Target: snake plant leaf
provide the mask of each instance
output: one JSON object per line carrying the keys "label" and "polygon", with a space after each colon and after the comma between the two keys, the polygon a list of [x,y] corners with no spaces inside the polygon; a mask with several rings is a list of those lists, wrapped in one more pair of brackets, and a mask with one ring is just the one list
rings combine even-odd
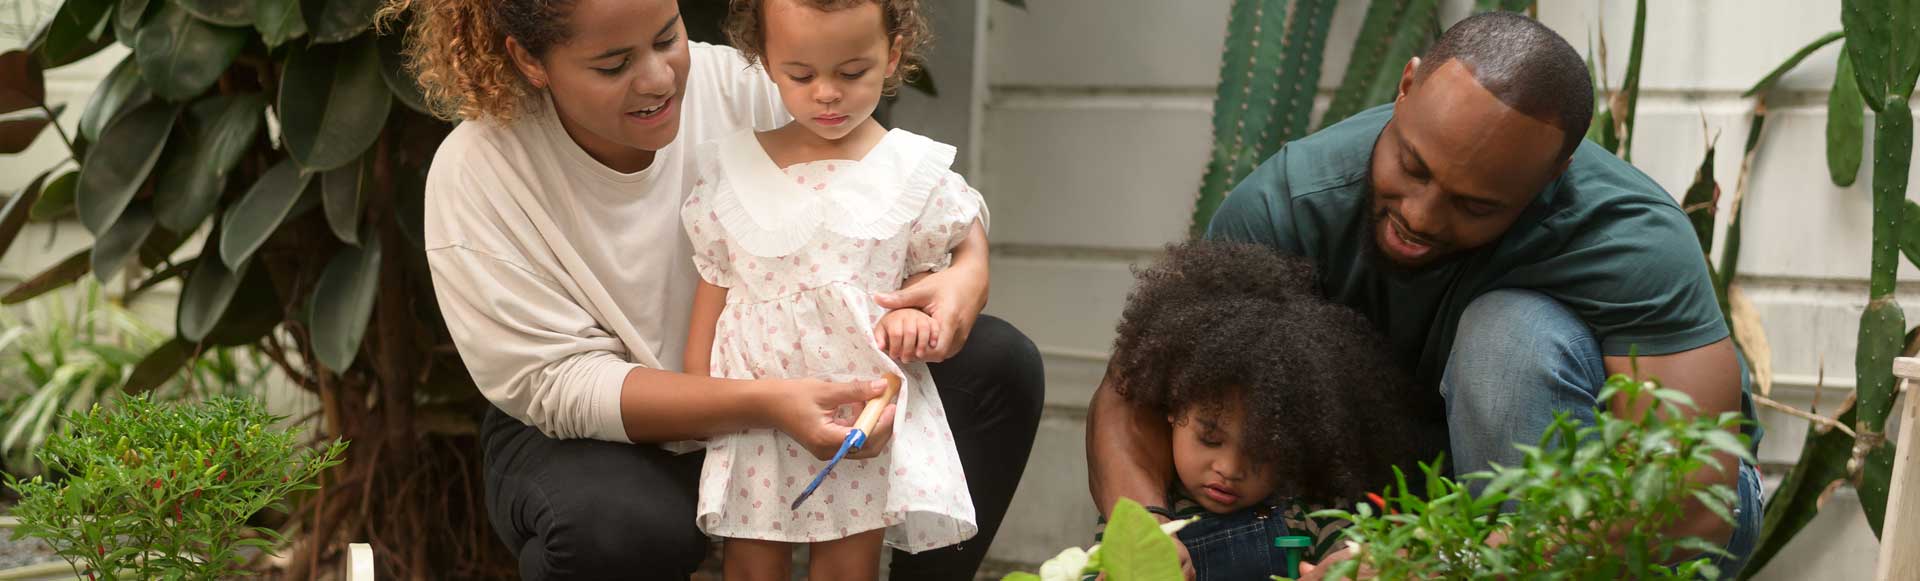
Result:
{"label": "snake plant leaf", "polygon": [[360,246],[346,246],[331,259],[309,299],[309,324],[315,356],[328,369],[339,373],[349,369],[359,350],[375,304],[380,273],[382,248],[379,236],[369,228],[358,237],[363,240]]}
{"label": "snake plant leaf", "polygon": [[1788,72],[1795,68],[1809,56],[1822,47],[1844,38],[1844,31],[1833,31],[1817,38],[1797,51],[1742,94],[1742,98],[1748,98],[1760,93],[1769,89]]}
{"label": "snake plant leaf", "polygon": [[102,139],[87,154],[81,168],[76,195],[78,215],[83,225],[96,236],[102,235],[114,223],[154,168],[172,131],[179,107],[160,101],[152,101],[112,121],[102,133]]}
{"label": "snake plant leaf", "polygon": [[[422,91],[413,75],[408,73],[405,69],[406,58],[403,51],[403,35],[396,33],[379,35],[377,42],[380,50],[381,73],[384,80],[396,99],[409,108],[421,113],[431,115]],[[404,22],[395,25],[395,30],[404,30],[409,23]]]}
{"label": "snake plant leaf", "polygon": [[1374,0],[1369,5],[1342,81],[1321,121],[1322,128],[1331,125],[1367,108],[1390,101],[1397,91],[1399,75],[1410,58],[1424,50],[1431,39],[1431,33],[1437,13],[1438,0]]}
{"label": "snake plant leaf", "polygon": [[207,22],[221,26],[236,27],[251,26],[254,22],[254,0],[172,0],[194,16]]}
{"label": "snake plant leaf", "polygon": [[1883,537],[1883,532],[1892,480],[1892,472],[1898,453],[1894,439],[1890,438],[1866,454],[1862,461],[1860,482],[1856,489],[1862,503],[1862,507],[1871,529],[1877,537]]}
{"label": "snake plant leaf", "polygon": [[177,376],[196,350],[194,343],[175,337],[162,344],[147,354],[136,364],[121,388],[122,392],[131,395],[138,395],[151,391]]}
{"label": "snake plant leaf", "polygon": [[4,258],[11,245],[29,220],[32,208],[36,206],[51,171],[38,174],[22,191],[8,199],[4,205],[0,205],[0,258]]}
{"label": "snake plant leaf", "polygon": [[1613,112],[1618,129],[1619,149],[1617,153],[1624,160],[1631,162],[1632,148],[1635,131],[1637,105],[1644,51],[1646,18],[1648,10],[1646,0],[1639,0],[1636,4],[1636,13],[1628,66],[1621,90],[1624,104],[1623,111]]}
{"label": "snake plant leaf", "polygon": [[334,45],[295,46],[289,51],[279,92],[277,109],[284,143],[303,169],[313,172],[329,170],[349,163],[366,151],[380,135],[391,105],[390,91],[381,76],[378,50],[371,38],[360,38],[344,44]]}
{"label": "snake plant leaf", "polygon": [[1231,188],[1288,141],[1305,135],[1317,85],[1326,34],[1336,2],[1332,0],[1234,0],[1230,11],[1218,89],[1213,112],[1212,151],[1196,201],[1191,223],[1192,234],[1199,237]]}
{"label": "snake plant leaf", "polygon": [[[29,213],[29,220],[35,222],[48,222],[71,215],[74,210],[78,171],[68,171],[47,183],[39,193],[39,198]],[[0,248],[0,256],[4,256],[4,250]]]}
{"label": "snake plant leaf", "polygon": [[68,284],[85,276],[89,269],[90,249],[83,249],[10,289],[4,296],[0,296],[0,305],[11,305],[26,301]]}
{"label": "snake plant leaf", "polygon": [[353,39],[371,26],[374,16],[383,0],[301,0],[300,8],[315,43],[336,43]]}
{"label": "snake plant leaf", "polygon": [[110,34],[109,17],[115,4],[114,0],[67,0],[35,34],[28,44],[28,48],[45,68],[55,68],[71,64],[94,54],[114,42],[114,35]]}
{"label": "snake plant leaf", "polygon": [[224,261],[216,258],[218,236],[209,236],[194,269],[185,280],[176,314],[176,327],[180,336],[190,341],[197,342],[204,340],[227,309],[232,300],[249,265],[244,263],[237,269],[229,269]]}
{"label": "snake plant leaf", "polygon": [[308,187],[312,175],[301,171],[293,160],[286,159],[273,166],[253,184],[242,198],[227,209],[222,219],[223,228],[218,240],[219,256],[230,269],[236,271],[250,259],[255,251],[279,228]]}
{"label": "snake plant leaf", "polygon": [[[1703,255],[1711,256],[1716,212],[1720,195],[1720,188],[1713,174],[1716,146],[1710,141],[1702,162],[1698,168],[1694,180],[1688,189],[1682,201],[1682,207],[1690,220],[1697,237]],[[1662,393],[1684,393],[1675,391]]]}
{"label": "snake plant leaf", "polygon": [[161,226],[175,232],[191,232],[212,212],[225,188],[228,176],[245,152],[253,146],[264,118],[265,98],[257,93],[210,96],[194,103],[190,108],[181,130],[185,133],[181,148],[170,153],[159,174],[154,201],[155,213]]}
{"label": "snake plant leaf", "polygon": [[39,106],[45,102],[45,87],[43,73],[39,62],[30,53],[20,50],[12,50],[0,54],[0,114],[10,113]]}
{"label": "snake plant leaf", "polygon": [[290,40],[307,35],[307,25],[301,12],[299,0],[257,0],[253,12],[254,20],[253,25],[260,33],[262,41],[270,48],[276,48]]}
{"label": "snake plant leaf", "polygon": [[81,136],[91,142],[98,143],[107,124],[123,112],[144,104],[151,99],[151,93],[140,76],[137,59],[130,54],[112,69],[90,97],[80,119],[78,130]]}
{"label": "snake plant leaf", "polygon": [[332,230],[340,240],[349,244],[358,244],[357,232],[359,228],[360,213],[364,190],[370,183],[370,164],[365,157],[358,161],[324,173],[320,176],[322,199],[327,220]]}
{"label": "snake plant leaf", "polygon": [[[1847,465],[1853,444],[1853,438],[1838,430],[1820,431],[1817,426],[1808,428],[1801,457],[1766,503],[1760,540],[1743,571],[1742,578],[1750,578],[1764,569],[1766,564],[1802,529],[1812,520],[1821,508],[1820,498],[1830,484],[1847,476]],[[1854,424],[1857,410],[1848,410],[1836,420],[1843,424]]]}
{"label": "snake plant leaf", "polygon": [[1839,56],[1835,80],[1829,95],[1826,125],[1826,159],[1832,183],[1841,187],[1851,186],[1856,180],[1861,166],[1864,147],[1864,104],[1849,56],[1844,52]]}
{"label": "snake plant leaf", "polygon": [[126,261],[146,240],[154,229],[155,221],[149,200],[137,200],[129,205],[112,227],[96,240],[93,248],[91,269],[98,280],[105,283],[120,272]]}
{"label": "snake plant leaf", "polygon": [[181,102],[192,99],[212,85],[236,58],[249,36],[241,29],[217,26],[198,19],[174,2],[162,0],[160,10],[138,30],[133,46],[142,77],[155,94],[170,101]]}

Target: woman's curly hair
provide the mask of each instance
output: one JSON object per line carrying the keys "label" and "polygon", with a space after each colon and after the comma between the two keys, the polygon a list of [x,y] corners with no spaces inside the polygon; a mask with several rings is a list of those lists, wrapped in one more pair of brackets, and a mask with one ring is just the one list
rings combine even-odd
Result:
{"label": "woman's curly hair", "polygon": [[512,120],[519,112],[531,88],[509,60],[506,38],[511,36],[533,55],[542,56],[548,48],[568,38],[568,18],[575,0],[387,0],[375,16],[383,34],[398,20],[411,17],[404,44],[408,72],[415,74],[429,108],[440,119],[490,119],[503,122]]}
{"label": "woman's curly hair", "polygon": [[[903,82],[921,71],[924,61],[926,48],[932,39],[931,26],[918,0],[789,0],[798,4],[822,11],[835,11],[870,3],[879,5],[883,13],[883,21],[889,39],[900,52],[900,62],[894,73],[885,80],[883,94],[893,95]],[[750,63],[761,63],[765,55],[765,34],[763,28],[764,6],[768,0],[730,0],[729,12],[724,26],[728,43],[738,49]]]}
{"label": "woman's curly hair", "polygon": [[1243,411],[1239,438],[1254,464],[1273,468],[1277,494],[1324,501],[1351,500],[1391,483],[1395,466],[1412,472],[1417,462],[1433,460],[1444,447],[1445,428],[1435,394],[1424,394],[1391,359],[1386,345],[1363,315],[1319,297],[1311,264],[1252,244],[1198,241],[1169,246],[1165,258],[1139,273],[1119,325],[1113,364],[1120,394],[1132,402],[1158,408],[1177,418],[1191,411],[1206,418],[1237,404]]}

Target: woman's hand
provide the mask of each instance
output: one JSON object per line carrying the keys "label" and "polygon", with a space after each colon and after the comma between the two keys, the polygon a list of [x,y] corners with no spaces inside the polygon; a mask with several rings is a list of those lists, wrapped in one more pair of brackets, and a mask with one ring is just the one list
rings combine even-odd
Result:
{"label": "woman's hand", "polygon": [[[832,382],[810,379],[773,380],[767,395],[768,424],[792,438],[820,461],[831,458],[851,430],[851,420],[837,417],[837,411],[842,405],[863,403],[884,393],[886,382],[879,380],[856,382]],[[869,457],[885,447],[890,438],[893,420],[891,413],[883,413],[874,432],[868,435],[868,445],[851,457]]]}

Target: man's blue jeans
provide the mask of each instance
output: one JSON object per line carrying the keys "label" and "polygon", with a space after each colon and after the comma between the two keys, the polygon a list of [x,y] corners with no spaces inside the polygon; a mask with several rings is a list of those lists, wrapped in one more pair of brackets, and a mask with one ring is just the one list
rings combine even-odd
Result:
{"label": "man's blue jeans", "polygon": [[[1584,321],[1564,305],[1536,291],[1497,290],[1475,299],[1462,315],[1440,388],[1446,402],[1453,467],[1461,474],[1487,469],[1492,462],[1511,467],[1521,464],[1523,455],[1514,444],[1534,444],[1552,422],[1556,412],[1568,412],[1574,420],[1591,422],[1606,375],[1597,337]],[[1735,577],[1756,545],[1762,513],[1760,482],[1756,468],[1743,462],[1738,480],[1739,503],[1732,507],[1737,526],[1725,548],[1734,556],[1715,560],[1724,578]],[[1742,389],[1749,379],[1742,366]]]}

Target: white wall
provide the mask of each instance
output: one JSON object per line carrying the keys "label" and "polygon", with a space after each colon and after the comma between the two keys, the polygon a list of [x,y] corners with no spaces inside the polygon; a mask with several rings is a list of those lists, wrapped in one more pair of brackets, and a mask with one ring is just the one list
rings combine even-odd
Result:
{"label": "white wall", "polygon": [[[989,310],[1016,323],[1042,346],[1049,368],[1049,409],[1027,478],[991,557],[1014,562],[1042,559],[1068,544],[1087,544],[1095,513],[1086,493],[1083,441],[1085,402],[1097,382],[1130,281],[1129,266],[1150,260],[1159,246],[1184,236],[1211,139],[1209,119],[1229,1],[1046,0],[1018,10],[993,1],[987,45],[989,89],[979,182],[995,210],[995,290]],[[1825,101],[1839,44],[1817,51],[1770,96],[1768,120],[1747,206],[1740,283],[1760,309],[1774,353],[1775,398],[1806,407],[1824,359],[1828,412],[1851,389],[1853,333],[1866,296],[1870,166],[1851,189],[1830,185],[1824,161]],[[1634,161],[1678,198],[1701,161],[1708,133],[1720,134],[1715,173],[1730,200],[1753,102],[1738,95],[1802,45],[1839,27],[1839,0],[1694,0],[1650,3]],[[1836,579],[1870,575],[1874,542],[1850,495],[1843,495],[1780,560]],[[1626,1],[1541,0],[1540,17],[1584,53],[1603,20],[1611,80],[1616,86],[1624,76],[1635,3]],[[1341,76],[1367,2],[1344,1],[1336,11],[1321,80],[1321,107]],[[1768,411],[1763,461],[1782,465],[1796,459],[1806,423]],[[1465,17],[1472,2],[1445,0],[1440,17],[1445,25]],[[1905,304],[1920,307],[1920,291],[1902,293]],[[1915,282],[1920,271],[1903,264],[1902,280]]]}

